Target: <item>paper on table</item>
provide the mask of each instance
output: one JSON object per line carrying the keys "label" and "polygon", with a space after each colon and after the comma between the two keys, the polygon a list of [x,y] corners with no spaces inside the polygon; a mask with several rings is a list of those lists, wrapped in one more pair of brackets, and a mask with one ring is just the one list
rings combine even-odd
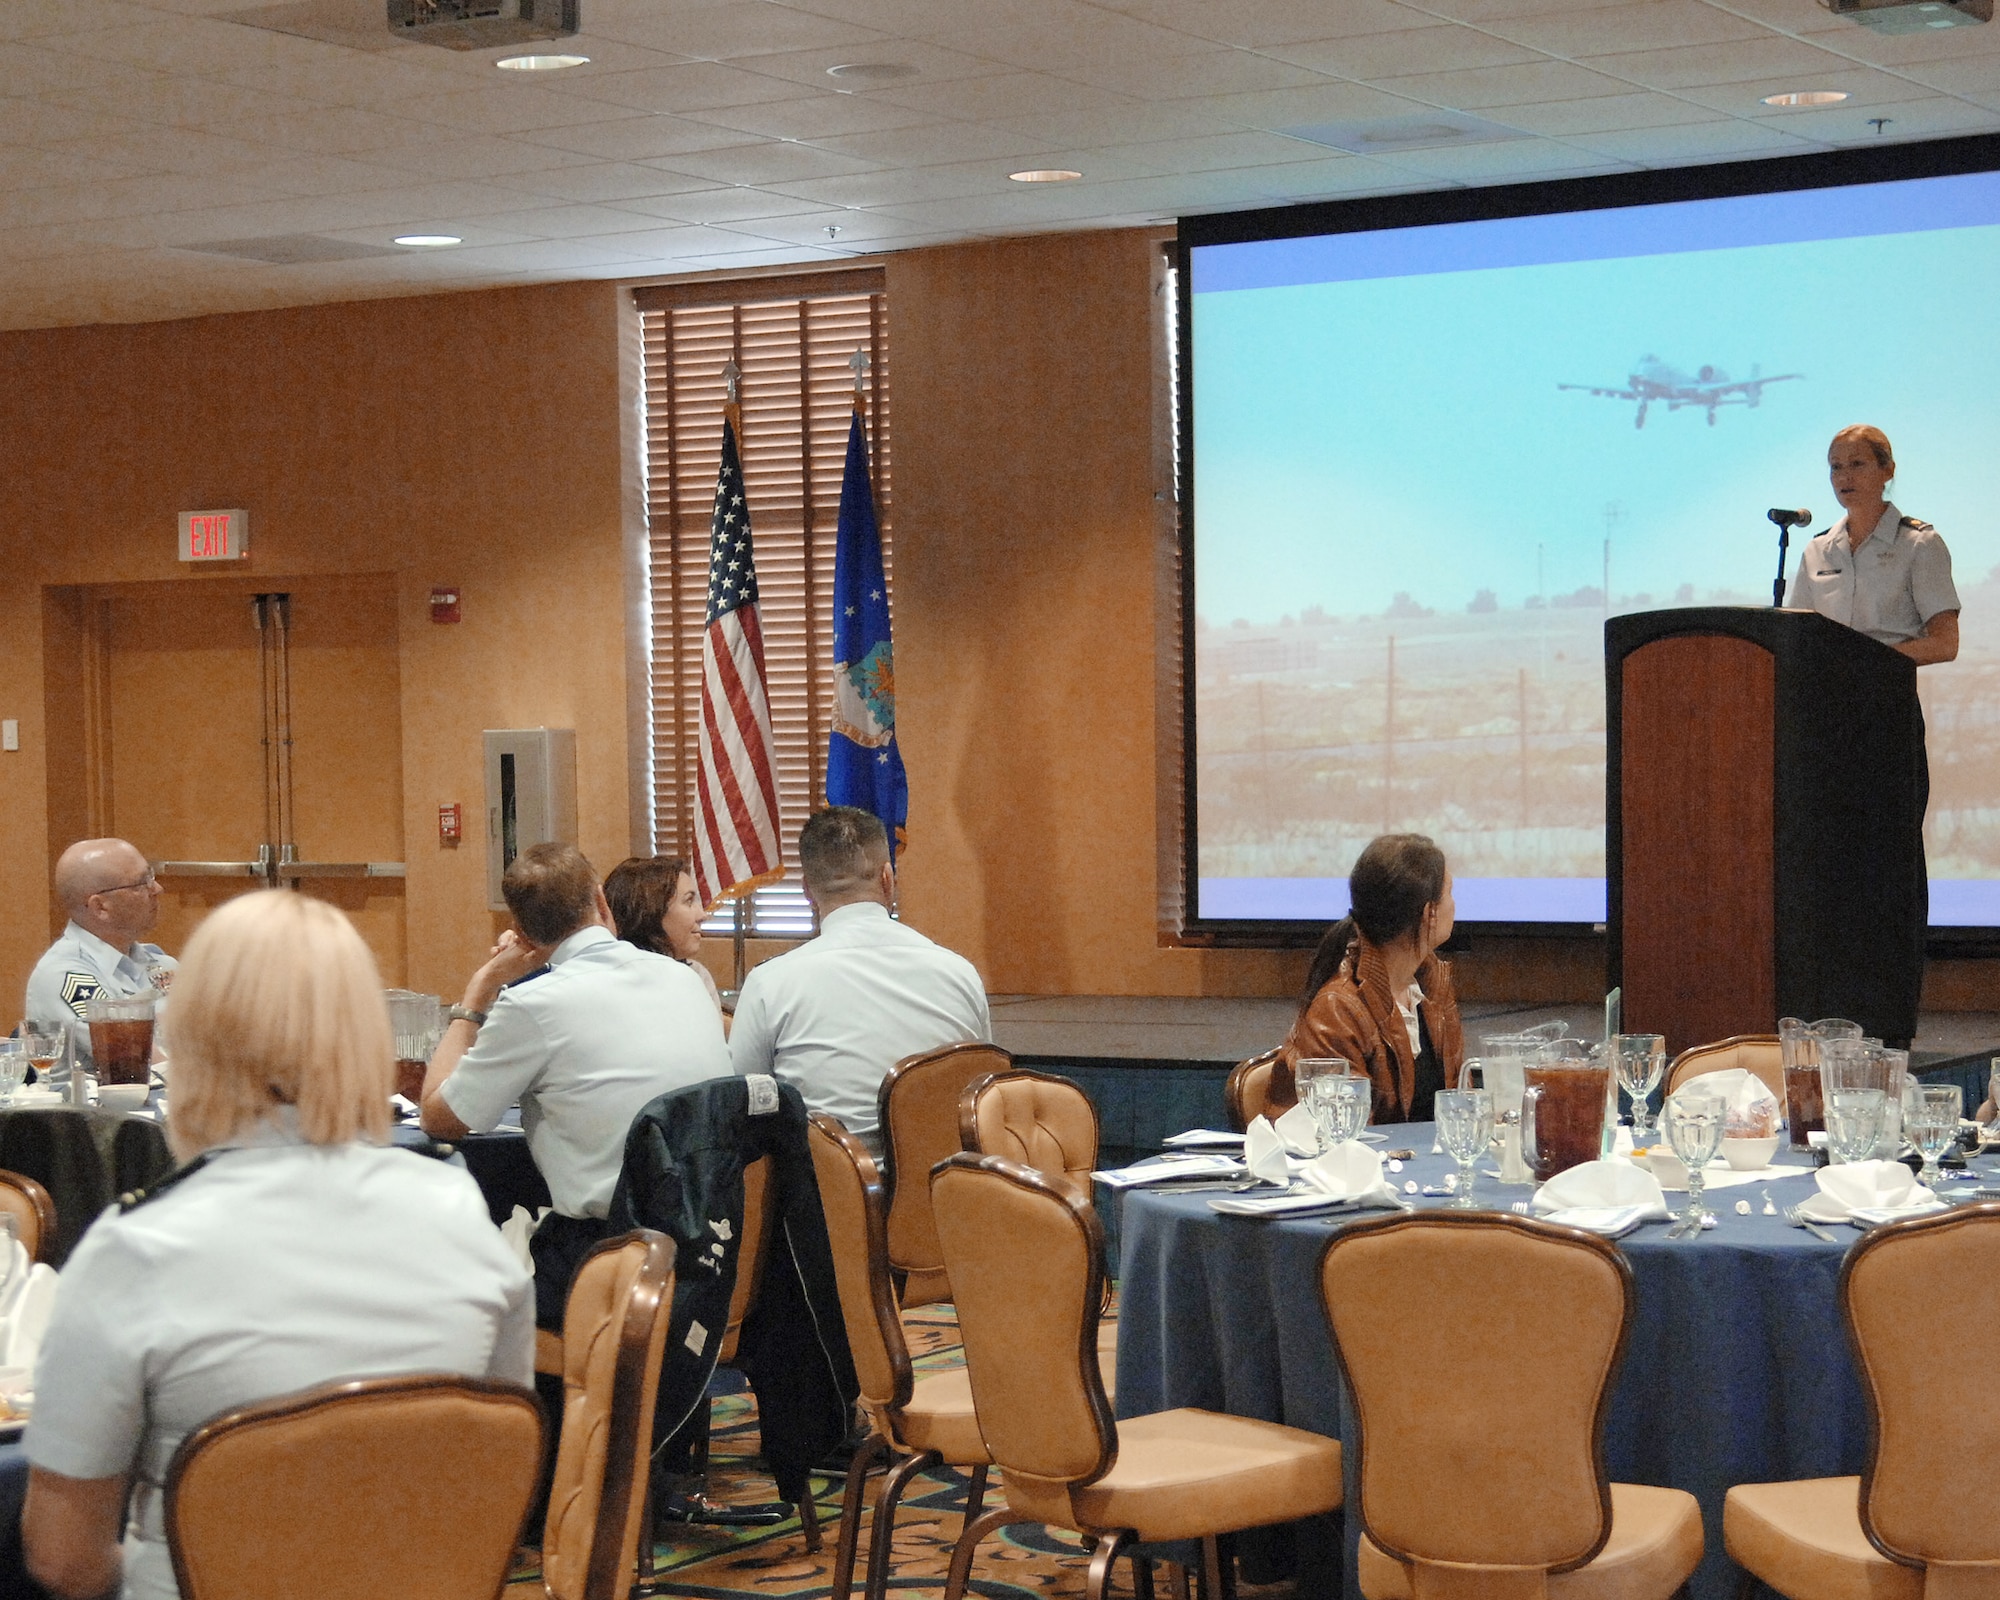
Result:
{"label": "paper on table", "polygon": [[1220,1196],[1208,1200],[1209,1207],[1218,1213],[1247,1216],[1279,1216],[1308,1213],[1359,1209],[1356,1203],[1309,1190]]}
{"label": "paper on table", "polygon": [[1821,1222],[1856,1221],[1863,1224],[1940,1209],[1945,1205],[1900,1162],[1876,1159],[1827,1167],[1817,1173],[1818,1192],[1799,1205],[1799,1215]]}
{"label": "paper on table", "polygon": [[1664,1221],[1669,1215],[1659,1179],[1625,1160],[1598,1160],[1580,1164],[1553,1177],[1536,1191],[1529,1204],[1538,1215],[1578,1208],[1598,1209],[1638,1207],[1643,1218]]}
{"label": "paper on table", "polygon": [[1227,1156],[1197,1153],[1176,1155],[1124,1168],[1093,1172],[1093,1177],[1110,1188],[1119,1189],[1173,1182],[1202,1177],[1224,1177],[1240,1175],[1244,1170],[1243,1163]]}
{"label": "paper on table", "polygon": [[1651,1214],[1647,1207],[1639,1205],[1609,1207],[1569,1207],[1545,1214],[1541,1220],[1578,1228],[1610,1238],[1622,1237],[1644,1222],[1661,1218]]}
{"label": "paper on table", "polygon": [[1167,1147],[1177,1149],[1233,1149],[1242,1147],[1245,1140],[1245,1134],[1216,1130],[1196,1129],[1168,1136],[1163,1142]]}

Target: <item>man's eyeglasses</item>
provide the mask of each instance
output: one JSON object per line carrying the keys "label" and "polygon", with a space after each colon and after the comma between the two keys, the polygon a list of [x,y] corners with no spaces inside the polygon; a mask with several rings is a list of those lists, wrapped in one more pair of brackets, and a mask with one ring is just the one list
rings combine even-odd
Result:
{"label": "man's eyeglasses", "polygon": [[149,870],[142,879],[123,885],[111,886],[94,892],[103,895],[140,889],[149,889],[155,887],[157,882],[156,872]]}

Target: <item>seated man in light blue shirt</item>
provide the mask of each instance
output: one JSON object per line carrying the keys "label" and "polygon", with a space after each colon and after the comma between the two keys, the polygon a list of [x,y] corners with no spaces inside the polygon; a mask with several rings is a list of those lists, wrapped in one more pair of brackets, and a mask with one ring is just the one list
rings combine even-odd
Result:
{"label": "seated man in light blue shirt", "polygon": [[157,923],[162,892],[144,854],[123,839],[107,838],[78,841],[63,851],[54,871],[53,890],[70,918],[63,933],[38,960],[27,985],[24,1014],[29,1023],[52,1031],[59,1027],[69,1033],[78,1061],[91,1062],[88,1004],[93,997],[123,998],[151,989],[164,1000],[178,964],[156,945],[142,941]]}
{"label": "seated man in light blue shirt", "polygon": [[[518,1100],[531,1154],[549,1187],[554,1208],[532,1236],[538,1326],[559,1330],[570,1282],[586,1254],[608,1233],[607,1212],[620,1171],[626,1135],[638,1112],[659,1095],[729,1073],[730,1059],[718,1012],[698,978],[684,964],[621,941],[590,862],[572,845],[539,844],[522,851],[504,875],[503,893],[516,922],[472,978],[427,1069],[421,1107],[422,1126],[434,1137],[451,1141],[494,1128]],[[530,983],[517,982],[546,963],[550,970]]]}

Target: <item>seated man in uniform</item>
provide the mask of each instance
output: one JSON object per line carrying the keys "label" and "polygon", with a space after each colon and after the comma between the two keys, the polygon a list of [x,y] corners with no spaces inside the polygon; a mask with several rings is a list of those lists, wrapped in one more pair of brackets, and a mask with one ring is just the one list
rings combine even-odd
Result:
{"label": "seated man in uniform", "polygon": [[819,936],[753,969],[744,981],[730,1037],[732,1062],[739,1075],[772,1073],[796,1086],[809,1109],[828,1112],[880,1159],[878,1095],[887,1072],[902,1057],[955,1043],[992,1039],[983,981],[970,962],[890,917],[896,880],[884,826],[875,815],[852,807],[828,807],[809,818],[800,835],[800,855],[805,889],[820,918]]}
{"label": "seated man in uniform", "polygon": [[[626,1135],[639,1110],[659,1095],[729,1073],[730,1061],[717,1009],[694,973],[682,963],[620,941],[595,872],[574,845],[538,844],[523,850],[505,873],[502,892],[516,921],[471,980],[427,1069],[421,1105],[422,1127],[434,1137],[451,1141],[494,1128],[518,1099],[532,1157],[548,1185],[554,1206],[531,1238],[538,1326],[559,1331],[571,1279],[592,1247],[607,1236],[607,1213],[621,1167]],[[529,983],[517,982],[546,963],[550,970]]]}
{"label": "seated man in uniform", "polygon": [[65,1028],[74,1044],[79,1062],[91,1061],[87,1003],[92,996],[127,997],[151,988],[164,997],[178,964],[156,945],[140,941],[157,923],[161,893],[145,855],[125,840],[107,838],[75,842],[62,853],[54,870],[54,894],[69,915],[68,926],[34,966],[26,989],[25,1016],[32,1025]]}

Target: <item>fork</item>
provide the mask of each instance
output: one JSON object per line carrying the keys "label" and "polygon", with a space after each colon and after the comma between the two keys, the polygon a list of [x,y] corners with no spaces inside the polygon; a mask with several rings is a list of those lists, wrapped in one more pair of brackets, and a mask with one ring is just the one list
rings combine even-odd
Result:
{"label": "fork", "polygon": [[1838,1238],[1818,1222],[1802,1215],[1800,1205],[1793,1205],[1783,1208],[1782,1215],[1790,1224],[1804,1229],[1823,1241],[1830,1243],[1839,1243]]}

